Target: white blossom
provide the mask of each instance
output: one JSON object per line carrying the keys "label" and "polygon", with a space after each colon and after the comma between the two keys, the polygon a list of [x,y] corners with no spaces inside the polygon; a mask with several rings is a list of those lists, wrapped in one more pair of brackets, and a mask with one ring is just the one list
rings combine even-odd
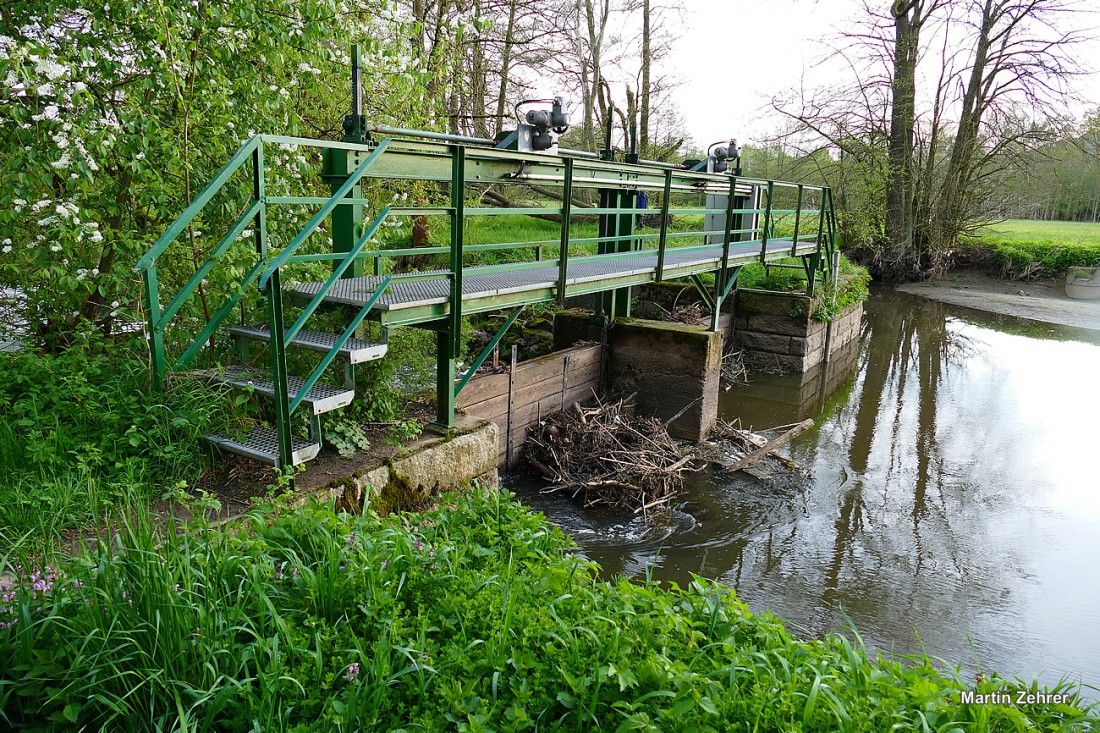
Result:
{"label": "white blossom", "polygon": [[5,254],[9,253],[13,250],[11,245],[7,245],[0,249],[0,253],[1,252]]}
{"label": "white blossom", "polygon": [[53,252],[60,252],[62,249],[62,247],[59,243],[55,243],[50,246],[50,251]]}
{"label": "white blossom", "polygon": [[[64,74],[66,70],[64,66],[51,59],[45,58],[37,60],[35,71],[51,80],[55,80]],[[31,58],[34,59],[33,55]]]}

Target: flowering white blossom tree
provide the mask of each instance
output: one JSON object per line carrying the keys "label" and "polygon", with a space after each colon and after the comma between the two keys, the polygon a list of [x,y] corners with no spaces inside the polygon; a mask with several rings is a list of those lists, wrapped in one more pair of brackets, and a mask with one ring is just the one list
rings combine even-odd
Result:
{"label": "flowering white blossom tree", "polygon": [[[21,316],[41,345],[67,342],[74,332],[92,326],[109,333],[118,316],[137,316],[140,288],[131,267],[246,138],[259,132],[336,138],[349,104],[348,49],[352,43],[366,44],[368,61],[364,79],[371,115],[398,118],[423,101],[423,76],[400,61],[405,28],[386,0],[296,0],[148,3],[141,0],[108,0],[100,7],[86,7],[77,0],[52,0],[7,7],[0,16],[0,279],[0,293],[21,292],[26,301]],[[242,184],[237,200],[232,192],[189,231],[162,278],[187,277],[250,191]],[[269,157],[269,184],[316,185],[316,162],[288,149]],[[229,284],[236,270],[231,267],[206,284],[208,288]]]}

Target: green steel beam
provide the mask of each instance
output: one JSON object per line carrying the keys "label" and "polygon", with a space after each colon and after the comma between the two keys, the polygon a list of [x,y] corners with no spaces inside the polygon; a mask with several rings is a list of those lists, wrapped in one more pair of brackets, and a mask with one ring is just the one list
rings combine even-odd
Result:
{"label": "green steel beam", "polygon": [[655,281],[660,282],[664,280],[664,270],[665,258],[668,235],[668,226],[670,214],[670,205],[672,178],[672,171],[668,169],[665,173],[662,195],[661,220],[658,238],[658,256]]}
{"label": "green steel beam", "polygon": [[713,296],[710,294],[705,285],[701,280],[698,274],[692,274],[688,277],[709,309],[713,310],[715,307],[715,302]]}

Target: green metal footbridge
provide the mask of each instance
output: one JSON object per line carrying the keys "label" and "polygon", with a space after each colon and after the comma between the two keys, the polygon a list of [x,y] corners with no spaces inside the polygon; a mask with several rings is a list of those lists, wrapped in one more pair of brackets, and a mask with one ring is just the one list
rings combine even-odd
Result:
{"label": "green metal footbridge", "polygon": [[[606,322],[629,314],[631,286],[686,278],[700,289],[712,312],[713,329],[743,265],[754,262],[804,269],[809,292],[831,276],[836,226],[828,187],[757,179],[661,163],[621,161],[609,150],[600,155],[559,149],[525,153],[501,141],[368,125],[359,114],[350,116],[343,142],[258,134],[246,142],[136,266],[144,281],[153,381],[163,387],[171,372],[190,371],[201,357],[211,362],[202,375],[267,396],[273,402],[273,428],[255,428],[245,436],[208,436],[221,448],[284,468],[312,459],[320,449],[320,415],[353,402],[355,365],[386,357],[388,333],[396,327],[420,327],[436,332],[436,422],[443,428],[454,426],[455,398],[525,306],[595,293],[595,315]],[[554,217],[559,233],[551,239],[471,244],[471,233],[482,217]],[[505,323],[465,373],[455,374],[462,319],[473,313],[509,309]],[[446,244],[392,247],[378,243],[387,226],[422,217],[445,218]],[[279,191],[271,190],[271,167],[310,156],[320,159],[322,178],[288,196],[283,175]],[[531,184],[558,194],[528,208],[482,205],[487,187],[510,192]],[[250,344],[267,347],[264,367],[225,366],[206,356],[229,337],[244,358]],[[225,221],[223,235],[196,260],[193,255],[195,228]],[[377,206],[401,187],[418,186],[430,204]],[[217,295],[202,285],[220,267],[242,275]],[[313,351],[319,359],[307,373],[292,374],[287,359],[296,351]],[[197,292],[203,301],[201,321],[180,317]],[[426,269],[402,271],[411,255],[430,261]],[[639,210],[639,192],[660,204]],[[226,194],[235,189],[235,209],[227,216]],[[581,217],[598,226],[579,233]],[[582,209],[577,202],[587,196],[595,204]],[[163,293],[167,281],[184,282]],[[193,275],[180,276],[184,262]]]}

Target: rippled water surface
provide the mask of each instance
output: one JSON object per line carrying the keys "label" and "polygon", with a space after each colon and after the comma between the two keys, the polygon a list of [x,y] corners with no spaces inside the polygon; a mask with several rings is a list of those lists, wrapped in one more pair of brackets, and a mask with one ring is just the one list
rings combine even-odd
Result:
{"label": "rippled water surface", "polygon": [[1100,687],[1100,332],[1069,330],[969,311],[890,291],[878,291],[868,304],[862,343],[818,374],[758,378],[723,395],[722,414],[759,429],[813,417],[818,426],[794,440],[787,453],[811,472],[802,480],[762,479],[707,471],[696,475],[677,510],[660,526],[647,528],[628,516],[579,510],[563,497],[539,494],[537,484],[518,484],[519,496],[561,525],[606,572],[638,576],[651,567],[654,578],[684,583],[693,572],[729,583],[754,610],[770,609],[800,635],[819,635],[853,622],[869,647],[902,653],[922,650],[973,672],[980,668],[1052,683],[1065,676]]}

